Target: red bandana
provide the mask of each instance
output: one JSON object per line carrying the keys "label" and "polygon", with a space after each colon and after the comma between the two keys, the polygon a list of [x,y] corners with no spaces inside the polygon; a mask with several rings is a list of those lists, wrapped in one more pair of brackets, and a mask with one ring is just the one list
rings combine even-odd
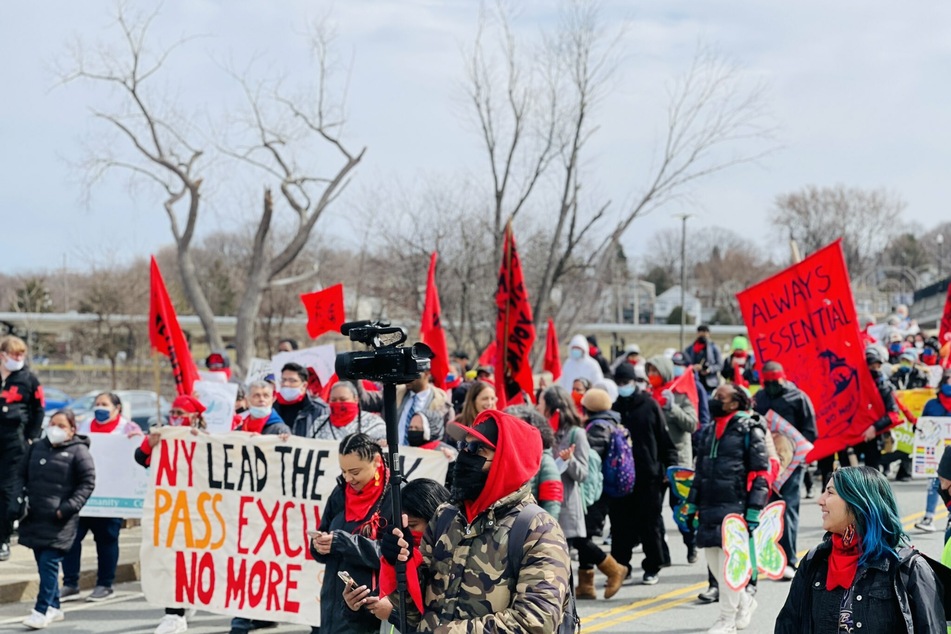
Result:
{"label": "red bandana", "polygon": [[335,427],[343,427],[353,422],[359,412],[359,404],[355,402],[331,402],[329,418],[331,424]]}
{"label": "red bandana", "polygon": [[386,478],[386,470],[381,461],[376,470],[375,476],[358,492],[349,485],[345,483],[345,518],[347,522],[356,522],[365,519],[373,506],[381,496]]}
{"label": "red bandana", "polygon": [[94,419],[91,421],[90,430],[93,433],[112,433],[118,425],[120,421],[120,417],[118,414],[111,420],[107,421],[104,423],[100,423]]}
{"label": "red bandana", "polygon": [[715,417],[715,436],[717,440],[721,439],[729,422],[733,417],[733,412],[722,417]]}
{"label": "red bandana", "polygon": [[849,547],[845,546],[842,536],[833,533],[832,540],[832,550],[829,558],[826,585],[828,591],[839,587],[845,589],[850,588],[854,580],[858,566],[858,561],[861,555],[858,538],[853,539],[853,543]]}

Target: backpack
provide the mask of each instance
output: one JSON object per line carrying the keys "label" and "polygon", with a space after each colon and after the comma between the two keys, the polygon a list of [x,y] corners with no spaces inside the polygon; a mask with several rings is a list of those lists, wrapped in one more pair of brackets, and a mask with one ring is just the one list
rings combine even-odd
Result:
{"label": "backpack", "polygon": [[[505,573],[509,580],[517,581],[521,564],[522,547],[527,540],[531,530],[530,525],[535,516],[545,511],[536,504],[528,504],[520,510],[509,532]],[[581,631],[581,622],[577,612],[574,591],[573,574],[569,565],[568,593],[562,620],[556,630],[556,634],[575,634]],[[456,507],[451,506],[438,517],[434,533],[438,537],[446,532],[459,511]]]}
{"label": "backpack", "polygon": [[[610,431],[610,437],[604,460],[602,464],[603,484],[603,492],[610,497],[616,498],[628,495],[633,491],[635,480],[635,467],[629,431],[623,426],[614,424],[609,421],[598,419],[587,426],[586,431],[596,424],[606,425]],[[590,452],[596,455],[598,452]]]}
{"label": "backpack", "polygon": [[[599,500],[602,496],[604,479],[602,469],[602,463],[600,455],[595,451],[589,450],[587,458],[588,466],[588,474],[584,481],[579,483],[585,510]],[[574,445],[574,436],[578,428],[573,428],[571,441]]]}

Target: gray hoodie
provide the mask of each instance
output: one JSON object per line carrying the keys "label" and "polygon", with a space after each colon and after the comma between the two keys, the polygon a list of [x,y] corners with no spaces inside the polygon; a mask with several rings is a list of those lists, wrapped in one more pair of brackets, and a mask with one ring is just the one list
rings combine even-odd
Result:
{"label": "gray hoodie", "polygon": [[[692,433],[698,428],[698,418],[696,410],[686,394],[670,392],[666,397],[666,402],[662,407],[665,416],[668,432],[677,450],[679,461],[679,466],[693,468],[692,440]],[[648,358],[647,367],[653,366],[664,380],[664,385],[659,393],[655,388],[655,394],[662,395],[664,391],[669,391],[669,385],[674,379],[674,363],[663,355]]]}

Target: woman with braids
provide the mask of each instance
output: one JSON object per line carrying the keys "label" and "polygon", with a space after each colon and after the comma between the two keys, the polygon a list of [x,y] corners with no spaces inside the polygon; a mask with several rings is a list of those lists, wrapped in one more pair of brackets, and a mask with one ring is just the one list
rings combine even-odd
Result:
{"label": "woman with braids", "polygon": [[944,607],[934,572],[925,558],[908,546],[894,495],[885,477],[876,469],[868,467],[847,467],[835,471],[818,501],[822,517],[822,528],[828,532],[825,539],[808,553],[799,566],[785,604],[776,620],[776,634],[808,634],[814,632],[839,632],[933,634],[946,632]]}
{"label": "woman with braids", "polygon": [[767,433],[761,418],[751,415],[751,394],[744,388],[730,383],[718,385],[708,406],[714,423],[704,430],[697,450],[694,480],[687,501],[687,516],[697,513],[697,547],[704,549],[708,565],[719,585],[719,616],[707,634],[731,634],[748,626],[757,604],[751,594],[743,590],[733,590],[724,583],[724,556],[721,526],[726,515],[736,513],[744,517],[751,533],[759,525],[759,516],[769,497],[769,457],[766,438]]}
{"label": "woman with braids", "polygon": [[344,438],[339,447],[339,461],[342,474],[323,511],[319,530],[312,540],[310,552],[317,561],[326,564],[320,596],[321,606],[320,634],[357,633],[376,634],[380,629],[380,620],[366,609],[354,611],[347,607],[343,597],[345,585],[337,573],[345,571],[357,586],[363,585],[375,593],[379,586],[380,552],[377,538],[382,527],[392,525],[390,477],[380,446],[365,434],[357,433]]}

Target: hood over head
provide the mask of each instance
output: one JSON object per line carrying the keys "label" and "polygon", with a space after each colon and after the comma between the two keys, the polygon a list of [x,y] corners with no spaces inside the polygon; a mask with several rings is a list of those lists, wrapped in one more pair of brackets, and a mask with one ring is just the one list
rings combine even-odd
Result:
{"label": "hood over head", "polygon": [[496,446],[485,487],[477,499],[466,503],[466,514],[470,522],[497,501],[513,493],[535,476],[540,468],[543,450],[540,433],[535,427],[514,416],[495,410],[486,410],[477,416],[471,428],[454,422],[448,425],[449,435],[457,440],[464,440],[466,435],[470,434],[483,441]]}
{"label": "hood over head", "polygon": [[577,348],[583,350],[585,356],[589,356],[589,344],[586,338],[582,335],[578,334],[573,337],[572,338],[569,343],[569,349],[573,348]]}
{"label": "hood over head", "polygon": [[672,360],[661,355],[657,355],[648,359],[647,364],[652,366],[656,369],[663,379],[665,384],[670,382],[674,377],[674,364]]}

